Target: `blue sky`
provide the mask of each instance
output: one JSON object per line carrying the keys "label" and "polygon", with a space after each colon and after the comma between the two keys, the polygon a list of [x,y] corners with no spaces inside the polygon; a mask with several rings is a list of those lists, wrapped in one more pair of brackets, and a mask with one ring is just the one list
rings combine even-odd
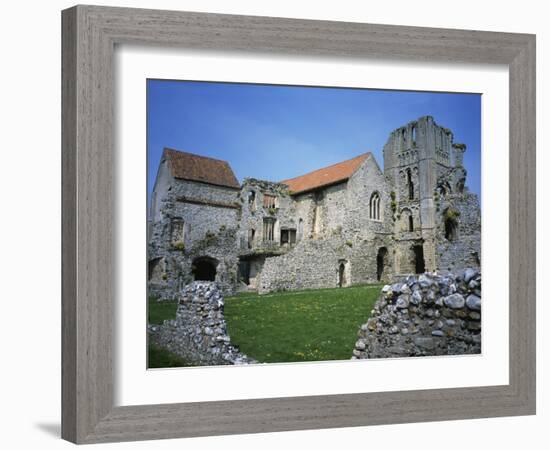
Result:
{"label": "blue sky", "polygon": [[467,144],[464,162],[467,172],[467,186],[475,193],[480,194],[481,160],[481,96],[477,94],[464,94],[356,89],[327,88],[157,80],[148,80],[147,98],[148,194],[152,189],[163,148],[168,147],[228,161],[240,182],[246,177],[277,181],[294,177],[356,156],[370,150],[383,170],[382,149],[391,131],[424,115],[432,115],[438,124],[453,130],[455,141]]}

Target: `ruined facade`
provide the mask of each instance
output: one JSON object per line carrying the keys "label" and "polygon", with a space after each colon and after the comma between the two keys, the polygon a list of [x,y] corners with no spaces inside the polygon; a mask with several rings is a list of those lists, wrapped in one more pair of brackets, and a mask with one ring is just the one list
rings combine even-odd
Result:
{"label": "ruined facade", "polygon": [[279,290],[332,287],[389,280],[413,273],[432,271],[443,272],[480,265],[481,216],[478,198],[465,187],[466,171],[463,166],[464,145],[455,143],[451,131],[436,124],[432,117],[425,116],[393,131],[383,149],[384,163],[383,171],[370,153],[288,180],[272,182],[248,178],[240,185],[227,162],[168,149],[163,154],[151,200],[148,229],[148,270],[150,295],[170,299],[184,286],[195,280],[215,281],[226,293],[241,289],[254,289],[262,293]]}

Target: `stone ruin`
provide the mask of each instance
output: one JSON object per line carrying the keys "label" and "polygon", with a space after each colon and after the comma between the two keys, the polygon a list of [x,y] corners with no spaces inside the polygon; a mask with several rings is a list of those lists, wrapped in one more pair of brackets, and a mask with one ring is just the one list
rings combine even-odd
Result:
{"label": "stone ruin", "polygon": [[278,182],[246,178],[240,184],[228,162],[201,155],[164,148],[150,202],[148,224],[148,296],[162,299],[173,299],[184,286],[193,281],[215,281],[226,296],[238,291],[256,290],[261,294],[283,290],[319,289],[390,281],[409,274],[442,271],[455,272],[470,267],[481,267],[481,209],[477,195],[469,191],[466,184],[467,171],[463,163],[466,146],[455,141],[453,132],[437,124],[432,116],[423,116],[391,131],[383,150],[383,161],[377,161],[372,153],[364,153],[347,160]]}
{"label": "stone ruin", "polygon": [[196,281],[186,286],[180,293],[176,315],[176,319],[166,321],[161,325],[149,325],[149,339],[155,344],[169,351],[182,358],[191,365],[223,365],[256,363],[256,361],[242,353],[230,341],[224,316],[224,298],[216,283]]}
{"label": "stone ruin", "polygon": [[481,275],[478,270],[469,268],[456,275],[441,275],[426,273],[419,276],[409,276],[402,282],[384,286],[370,317],[360,328],[352,359],[358,359],[421,356],[481,354]]}
{"label": "stone ruin", "polygon": [[[448,274],[425,273],[418,276],[408,276],[403,281],[384,286],[367,322],[360,327],[357,341],[352,353],[352,359],[388,358],[418,356],[481,354],[481,273],[476,269],[468,268],[456,275]],[[180,293],[175,320],[167,320],[161,325],[149,325],[149,339],[155,344],[179,356],[191,365],[225,365],[258,363],[244,354],[231,341],[224,316],[224,299],[221,291],[215,282],[196,281],[186,286]]]}

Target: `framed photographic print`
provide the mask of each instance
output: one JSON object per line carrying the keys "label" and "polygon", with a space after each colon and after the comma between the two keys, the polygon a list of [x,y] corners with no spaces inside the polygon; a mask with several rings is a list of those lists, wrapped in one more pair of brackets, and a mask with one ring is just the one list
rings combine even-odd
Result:
{"label": "framed photographic print", "polygon": [[63,11],[63,438],[79,443],[200,436],[527,414],[535,412],[535,102],[535,37],[530,35],[87,6],[79,6]]}

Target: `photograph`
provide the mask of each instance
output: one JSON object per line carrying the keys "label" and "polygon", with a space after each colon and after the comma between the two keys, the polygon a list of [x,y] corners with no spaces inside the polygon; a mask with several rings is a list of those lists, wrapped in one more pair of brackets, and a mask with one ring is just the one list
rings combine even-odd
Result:
{"label": "photograph", "polygon": [[549,152],[544,144],[550,108],[550,31],[544,2],[417,2],[318,2],[234,0],[105,0],[97,4],[34,0],[3,3],[3,155],[4,319],[2,449],[66,450],[72,445],[92,445],[93,450],[209,450],[352,449],[361,447],[418,450],[437,445],[449,450],[545,448],[550,421],[549,350],[544,285],[550,252],[550,201]]}
{"label": "photograph", "polygon": [[148,164],[147,245],[148,368],[283,363],[449,355],[481,354],[481,95],[473,93],[448,93],[147,79],[147,160]]}

